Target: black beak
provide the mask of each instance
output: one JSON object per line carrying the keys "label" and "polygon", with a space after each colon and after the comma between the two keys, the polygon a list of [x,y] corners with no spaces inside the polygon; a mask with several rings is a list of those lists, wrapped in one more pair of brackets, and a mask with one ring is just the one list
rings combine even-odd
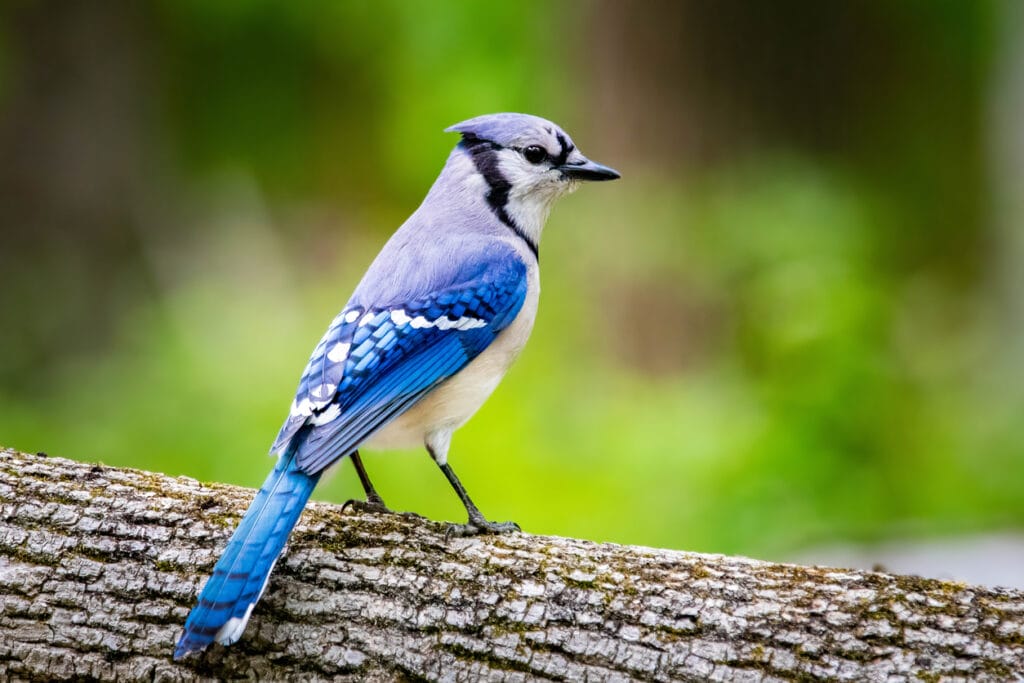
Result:
{"label": "black beak", "polygon": [[565,177],[575,179],[593,181],[605,181],[617,179],[621,177],[620,173],[613,169],[587,159],[570,163],[566,163],[557,167]]}

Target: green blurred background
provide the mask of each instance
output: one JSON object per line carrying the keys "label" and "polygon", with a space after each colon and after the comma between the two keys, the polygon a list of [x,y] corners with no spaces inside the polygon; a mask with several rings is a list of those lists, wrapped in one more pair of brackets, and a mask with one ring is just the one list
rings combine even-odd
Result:
{"label": "green blurred background", "polygon": [[[312,2],[175,0],[149,3],[13,1],[0,10],[0,445],[256,487],[273,464],[266,455],[310,351],[382,243],[419,202],[456,140],[441,129],[476,114],[508,110],[535,113],[563,124],[586,154],[623,172],[621,182],[585,188],[556,207],[543,240],[544,295],[532,342],[494,397],[455,438],[451,461],[488,517],[515,520],[531,532],[776,558],[825,544],[1013,532],[1024,525],[1024,21],[1019,2],[905,0],[740,2],[579,0],[558,2]],[[426,453],[367,453],[366,464],[388,503],[441,519],[462,520],[461,506]],[[318,489],[318,498],[341,501],[361,491],[349,464]]]}

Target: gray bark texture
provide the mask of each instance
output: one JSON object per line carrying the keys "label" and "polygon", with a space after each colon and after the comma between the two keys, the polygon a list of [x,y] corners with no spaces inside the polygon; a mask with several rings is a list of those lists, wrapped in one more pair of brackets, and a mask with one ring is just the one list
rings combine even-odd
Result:
{"label": "gray bark texture", "polygon": [[246,489],[0,450],[0,680],[188,680],[198,678],[385,680],[875,680],[1013,680],[1024,676],[1024,593],[879,573],[773,564],[754,560],[518,534],[467,539],[446,537],[444,525],[400,515],[367,515],[316,502],[306,510],[241,641],[174,664],[170,657],[187,612],[253,493]]}

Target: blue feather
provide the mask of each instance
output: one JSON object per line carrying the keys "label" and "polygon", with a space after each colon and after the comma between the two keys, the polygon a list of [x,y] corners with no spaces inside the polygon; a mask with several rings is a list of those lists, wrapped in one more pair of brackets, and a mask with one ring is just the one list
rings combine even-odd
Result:
{"label": "blue feather", "polygon": [[[268,580],[270,573],[320,476],[303,474],[296,466],[293,449],[279,460],[255,498],[232,537],[199,596],[198,604],[191,612],[185,624],[185,630],[175,649],[174,658],[178,660],[190,652],[202,650],[215,641],[230,644],[236,641],[243,631],[252,607],[258,600]],[[221,633],[231,619],[240,619],[232,633]]]}
{"label": "blue feather", "polygon": [[[313,427],[310,437],[300,446],[296,461],[302,470],[311,474],[320,472],[350,452],[440,383],[457,373],[483,350],[517,315],[527,294],[524,272],[511,269],[499,282],[481,282],[440,293],[428,300],[411,302],[400,309],[410,319],[421,316],[428,321],[463,319],[453,314],[456,305],[471,319],[486,324],[468,329],[442,329],[436,326],[416,328],[411,322],[396,323],[390,315],[378,316],[357,331],[334,402],[340,409],[337,419]],[[377,338],[379,329],[388,330]],[[378,329],[368,331],[376,323]]]}
{"label": "blue feather", "polygon": [[383,427],[437,385],[466,364],[467,356],[453,336],[443,344],[406,357],[404,362],[379,380],[353,404],[347,407],[336,421],[322,427],[317,427],[301,449],[298,457],[299,465],[307,472],[320,472],[331,464],[341,454],[348,454],[376,431]]}
{"label": "blue feather", "polygon": [[[526,297],[526,266],[516,257],[493,258],[471,263],[451,276],[455,283],[403,302],[375,308],[351,303],[335,320],[314,352],[301,380],[291,415],[282,427],[272,450],[282,452],[303,426],[309,426],[310,434],[297,449],[296,462],[305,473],[317,474],[345,456],[482,352],[516,317]],[[331,349],[340,343],[348,346],[347,353],[335,362],[330,360]],[[332,396],[317,393],[324,386],[331,388]],[[451,327],[460,321],[471,326],[464,328]]]}

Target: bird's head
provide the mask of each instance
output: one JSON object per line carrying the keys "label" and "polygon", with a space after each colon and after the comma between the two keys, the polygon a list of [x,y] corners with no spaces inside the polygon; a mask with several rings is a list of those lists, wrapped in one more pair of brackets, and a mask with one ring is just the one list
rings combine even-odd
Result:
{"label": "bird's head", "polygon": [[531,237],[534,243],[538,239],[551,206],[555,199],[576,189],[582,181],[616,180],[621,175],[613,169],[590,160],[577,149],[569,136],[558,125],[537,116],[514,113],[500,113],[476,117],[449,127],[446,131],[463,134],[458,148],[471,158],[476,170],[487,183],[487,201],[502,220],[513,224]]}

